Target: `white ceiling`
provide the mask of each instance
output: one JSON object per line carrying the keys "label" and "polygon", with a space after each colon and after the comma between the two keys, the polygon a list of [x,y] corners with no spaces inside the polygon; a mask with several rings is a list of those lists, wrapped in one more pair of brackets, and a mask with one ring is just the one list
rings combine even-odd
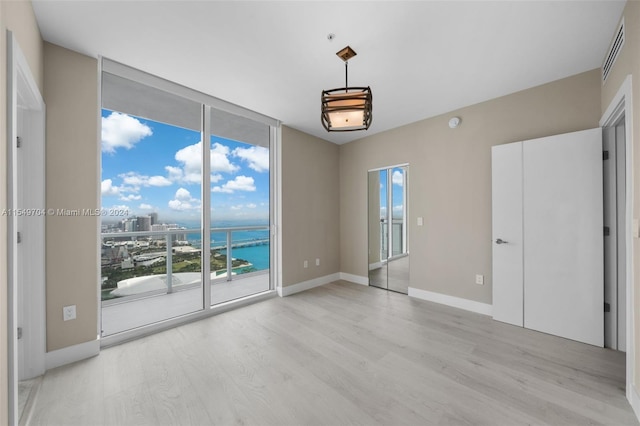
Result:
{"label": "white ceiling", "polygon": [[[93,57],[101,55],[281,120],[285,125],[339,144],[469,105],[600,67],[624,7],[624,1],[355,1],[76,1],[35,1],[33,5],[43,39]],[[353,86],[371,86],[373,94],[373,124],[367,132],[327,133],[320,123],[320,96],[322,90],[344,86],[344,64],[334,53],[349,44],[359,55],[349,61],[349,84]],[[333,42],[326,39],[329,33],[336,34]]]}

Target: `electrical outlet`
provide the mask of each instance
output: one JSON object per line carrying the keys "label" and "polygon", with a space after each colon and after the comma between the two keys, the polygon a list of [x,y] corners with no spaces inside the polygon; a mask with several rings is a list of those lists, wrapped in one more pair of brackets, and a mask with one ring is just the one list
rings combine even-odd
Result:
{"label": "electrical outlet", "polygon": [[67,306],[63,307],[63,321],[66,321],[76,319],[76,305],[69,305],[71,306]]}
{"label": "electrical outlet", "polygon": [[476,275],[475,283],[479,285],[484,285],[484,279],[483,275],[478,275],[480,274]]}
{"label": "electrical outlet", "polygon": [[316,266],[320,266],[320,259],[318,258],[316,258]]}
{"label": "electrical outlet", "polygon": [[308,268],[308,261],[306,260],[304,260],[303,265],[304,268]]}

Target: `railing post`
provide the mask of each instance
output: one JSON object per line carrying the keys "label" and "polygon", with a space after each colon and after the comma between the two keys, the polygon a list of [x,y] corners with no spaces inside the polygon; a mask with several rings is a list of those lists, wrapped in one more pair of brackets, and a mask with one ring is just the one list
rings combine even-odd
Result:
{"label": "railing post", "polygon": [[166,237],[167,257],[166,273],[167,293],[172,293],[172,238],[173,234],[167,233]]}
{"label": "railing post", "polygon": [[227,231],[227,247],[226,251],[227,255],[226,259],[227,273],[227,281],[231,281],[232,279],[232,231],[228,230]]}

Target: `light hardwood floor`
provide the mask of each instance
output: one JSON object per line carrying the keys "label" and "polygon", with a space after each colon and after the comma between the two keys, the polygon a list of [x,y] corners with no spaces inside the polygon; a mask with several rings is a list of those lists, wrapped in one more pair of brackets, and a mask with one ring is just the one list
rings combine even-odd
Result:
{"label": "light hardwood floor", "polygon": [[496,322],[488,317],[418,300],[400,294],[339,281],[285,298],[276,298],[104,350],[97,357],[45,373],[30,424],[73,425],[157,425],[162,424],[203,425],[376,425],[427,425],[434,424],[501,425],[542,424],[565,425],[638,425],[624,394],[624,354]]}

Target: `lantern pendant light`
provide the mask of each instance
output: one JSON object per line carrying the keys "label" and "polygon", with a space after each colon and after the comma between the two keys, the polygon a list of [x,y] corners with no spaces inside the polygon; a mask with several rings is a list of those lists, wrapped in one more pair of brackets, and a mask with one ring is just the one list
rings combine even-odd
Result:
{"label": "lantern pendant light", "polygon": [[322,109],[321,120],[324,127],[328,132],[340,132],[366,130],[370,127],[372,119],[372,93],[370,87],[348,87],[348,60],[357,54],[351,47],[347,46],[336,53],[345,63],[345,87],[327,90],[322,91]]}

